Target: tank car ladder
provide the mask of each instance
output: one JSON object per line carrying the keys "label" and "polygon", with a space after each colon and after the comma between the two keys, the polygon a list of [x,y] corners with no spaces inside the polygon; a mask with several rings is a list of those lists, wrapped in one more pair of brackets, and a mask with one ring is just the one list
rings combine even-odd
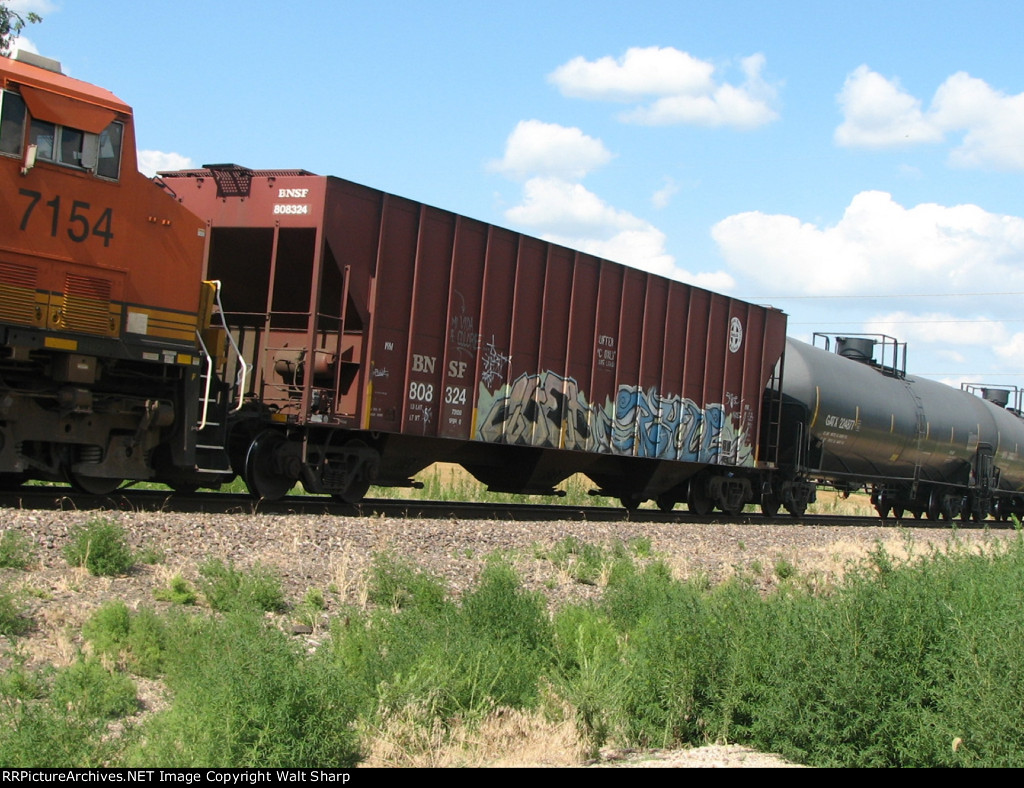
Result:
{"label": "tank car ladder", "polygon": [[221,282],[216,280],[209,283],[213,288],[213,297],[217,307],[216,314],[220,322],[213,335],[222,335],[234,354],[237,365],[236,381],[233,387],[223,382],[217,370],[218,362],[223,366],[227,365],[226,348],[223,359],[219,348],[210,349],[202,331],[196,331],[202,364],[198,417],[195,428],[196,470],[202,473],[233,473],[228,451],[228,420],[230,415],[239,411],[244,403],[244,392],[251,367],[244,359],[239,348],[226,323],[220,297]]}

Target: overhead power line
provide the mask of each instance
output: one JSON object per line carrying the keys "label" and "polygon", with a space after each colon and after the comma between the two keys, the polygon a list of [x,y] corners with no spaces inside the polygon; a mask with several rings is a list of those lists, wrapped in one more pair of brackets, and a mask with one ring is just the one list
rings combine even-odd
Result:
{"label": "overhead power line", "polygon": [[976,293],[945,293],[889,294],[853,295],[792,295],[750,296],[736,296],[740,300],[759,302],[782,300],[834,300],[838,299],[855,300],[875,300],[921,298],[966,298],[970,297],[1023,296],[1024,292],[978,292]]}

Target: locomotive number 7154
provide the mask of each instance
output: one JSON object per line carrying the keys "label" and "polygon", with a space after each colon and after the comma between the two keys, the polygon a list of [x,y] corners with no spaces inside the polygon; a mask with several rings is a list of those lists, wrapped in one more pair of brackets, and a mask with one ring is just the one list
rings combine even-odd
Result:
{"label": "locomotive number 7154", "polygon": [[[43,204],[50,209],[50,236],[56,238],[62,222],[66,223],[66,233],[71,240],[78,243],[86,241],[91,235],[102,238],[104,247],[108,247],[114,235],[112,229],[113,208],[95,209],[101,212],[93,223],[92,218],[95,214],[89,202],[73,200],[69,211],[64,216],[61,209],[62,198],[58,195]],[[32,214],[44,196],[41,192],[27,189],[20,189],[19,194],[30,199],[20,222],[20,231],[27,231]]]}

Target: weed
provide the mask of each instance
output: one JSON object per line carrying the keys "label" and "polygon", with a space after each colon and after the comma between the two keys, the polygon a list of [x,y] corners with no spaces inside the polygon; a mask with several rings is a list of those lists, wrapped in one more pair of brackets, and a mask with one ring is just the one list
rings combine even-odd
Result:
{"label": "weed", "polygon": [[5,586],[0,586],[0,635],[13,636],[23,635],[33,627],[32,620],[24,616],[22,607],[17,596]]}
{"label": "weed", "polygon": [[785,581],[795,576],[796,572],[796,566],[785,558],[778,558],[775,563],[774,570],[777,577],[781,580]]}
{"label": "weed", "polygon": [[72,529],[69,543],[65,546],[64,555],[70,565],[87,568],[90,574],[97,576],[113,576],[126,574],[134,562],[133,554],[127,543],[124,530],[121,526],[102,518],[95,518],[83,526]]}
{"label": "weed", "polygon": [[150,609],[144,607],[135,613],[130,612],[124,602],[112,601],[99,608],[84,625],[82,630],[83,636],[92,646],[96,654],[115,662],[121,663],[138,675],[155,678],[161,672],[166,642],[165,626],[160,618]]}
{"label": "weed", "polygon": [[283,612],[286,606],[280,579],[270,570],[258,564],[253,567],[246,573],[236,569],[230,562],[226,564],[219,559],[209,559],[198,569],[201,579],[199,585],[201,590],[212,608],[219,611],[236,611],[257,610],[265,612]]}
{"label": "weed", "polygon": [[0,568],[8,568],[25,570],[35,561],[31,541],[22,533],[7,529],[0,537]]}
{"label": "weed", "polygon": [[172,577],[167,588],[159,589],[154,590],[154,598],[160,601],[164,601],[184,605],[194,605],[197,598],[197,594],[190,584],[179,574]]}
{"label": "weed", "polygon": [[437,608],[446,600],[447,592],[441,581],[387,552],[376,555],[372,566],[368,589],[368,601],[396,609],[416,606],[430,608]]}
{"label": "weed", "polygon": [[158,547],[151,545],[145,545],[136,553],[135,557],[138,562],[147,565],[154,565],[164,563],[166,559],[166,553]]}
{"label": "weed", "polygon": [[52,696],[54,702],[65,706],[78,717],[113,719],[127,715],[138,707],[136,686],[129,677],[119,672],[109,670],[96,658],[80,657],[76,662],[58,671],[54,681]]}

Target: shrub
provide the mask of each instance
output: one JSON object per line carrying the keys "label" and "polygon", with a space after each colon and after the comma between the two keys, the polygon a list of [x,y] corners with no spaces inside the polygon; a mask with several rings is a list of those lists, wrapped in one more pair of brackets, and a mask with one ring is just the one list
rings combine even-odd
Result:
{"label": "shrub", "polygon": [[245,767],[298,767],[316,764],[345,768],[357,765],[359,753],[353,726],[355,718],[351,692],[342,673],[331,668],[327,661],[304,653],[302,647],[275,628],[266,626],[261,615],[249,611],[216,618],[177,615],[168,620],[169,634],[176,647],[167,654],[166,681],[174,697],[174,706],[143,723],[140,740],[125,757],[129,765],[159,765],[167,767],[217,766],[222,768]]}
{"label": "shrub", "polygon": [[386,606],[396,610],[408,607],[439,608],[447,598],[447,592],[441,580],[387,553],[377,554],[371,568],[368,589],[368,600],[376,604]]}
{"label": "shrub", "polygon": [[54,702],[65,706],[78,716],[84,718],[100,718],[113,719],[129,714],[137,708],[137,690],[133,681],[123,673],[108,670],[97,658],[80,658],[76,662],[58,671],[53,685],[52,698]]}
{"label": "shrub", "polygon": [[90,574],[97,576],[114,576],[124,574],[130,569],[134,560],[122,527],[105,519],[99,518],[90,521],[85,525],[71,530],[69,543],[65,546],[64,555],[69,564],[87,568]]}
{"label": "shrub", "polygon": [[246,573],[236,569],[230,562],[226,564],[219,559],[210,559],[199,568],[200,580],[200,589],[213,609],[221,612],[256,610],[267,612],[282,612],[286,606],[280,580],[273,572],[258,564]]}
{"label": "shrub", "polygon": [[0,586],[0,635],[13,636],[23,635],[31,629],[33,621],[23,615],[23,611],[15,594],[4,586]]}
{"label": "shrub", "polygon": [[95,653],[110,660],[123,663],[129,670],[141,676],[156,677],[161,671],[166,641],[165,624],[151,609],[143,608],[133,614],[122,601],[112,601],[100,607],[83,626],[83,636],[92,646]]}
{"label": "shrub", "polygon": [[195,604],[197,598],[196,593],[185,579],[180,575],[176,575],[171,578],[168,588],[154,590],[154,597],[158,600],[184,605],[191,605]]}
{"label": "shrub", "polygon": [[81,720],[50,704],[49,703],[0,703],[0,749],[4,768],[82,768],[107,766],[112,755],[110,742],[103,738],[104,726],[94,720]]}
{"label": "shrub", "polygon": [[24,534],[11,530],[3,532],[0,536],[0,568],[26,569],[33,563],[33,552],[31,542]]}

